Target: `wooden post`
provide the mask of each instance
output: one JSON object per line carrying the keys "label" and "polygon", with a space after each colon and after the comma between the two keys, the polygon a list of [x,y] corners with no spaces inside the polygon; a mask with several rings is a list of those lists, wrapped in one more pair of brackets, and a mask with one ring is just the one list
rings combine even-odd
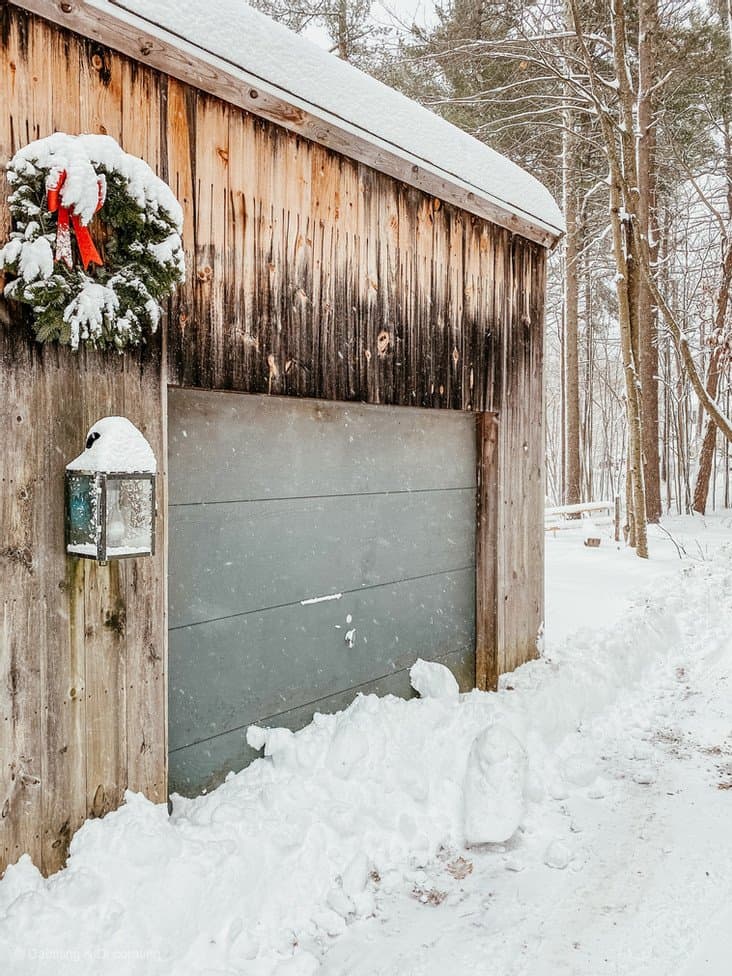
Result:
{"label": "wooden post", "polygon": [[498,515],[498,437],[499,429],[498,414],[491,412],[476,413],[477,453],[477,519],[476,542],[476,687],[482,690],[496,690],[498,678],[498,624],[497,601],[498,576],[497,569]]}
{"label": "wooden post", "polygon": [[621,520],[621,506],[620,495],[616,494],[614,498],[614,538],[616,542],[620,542]]}

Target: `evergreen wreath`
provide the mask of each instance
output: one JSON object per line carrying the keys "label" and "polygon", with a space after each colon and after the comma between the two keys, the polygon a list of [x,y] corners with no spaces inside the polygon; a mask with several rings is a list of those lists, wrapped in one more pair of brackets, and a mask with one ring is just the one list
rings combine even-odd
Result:
{"label": "evergreen wreath", "polygon": [[[75,350],[82,344],[99,349],[113,348],[120,351],[143,342],[146,331],[155,332],[161,318],[160,302],[185,280],[181,207],[169,187],[140,159],[125,153],[111,136],[54,134],[21,148],[8,165],[7,177],[12,189],[9,205],[15,228],[0,252],[0,269],[15,275],[5,286],[5,296],[32,306],[35,335],[40,342],[56,341]],[[89,225],[97,211],[103,230],[102,254],[97,249]]]}

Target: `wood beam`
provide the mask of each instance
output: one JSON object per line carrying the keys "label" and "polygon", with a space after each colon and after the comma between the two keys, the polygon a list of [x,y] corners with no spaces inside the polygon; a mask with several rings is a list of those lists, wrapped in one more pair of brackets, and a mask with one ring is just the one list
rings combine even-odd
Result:
{"label": "wood beam", "polygon": [[498,563],[497,559],[498,543],[499,423],[498,414],[493,412],[476,413],[477,460],[476,594],[476,687],[482,690],[496,690],[499,671],[498,655],[500,635],[497,607],[498,591]]}

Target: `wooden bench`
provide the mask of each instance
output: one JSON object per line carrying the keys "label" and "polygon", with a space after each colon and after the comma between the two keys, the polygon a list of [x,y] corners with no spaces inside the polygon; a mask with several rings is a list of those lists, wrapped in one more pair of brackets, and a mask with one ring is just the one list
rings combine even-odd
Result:
{"label": "wooden bench", "polygon": [[[620,500],[618,495],[614,500],[587,502],[561,506],[549,507],[545,509],[545,531],[555,533],[561,530],[581,527],[584,520],[591,519],[593,525],[598,526],[614,525],[615,541],[620,539]],[[579,516],[579,519],[571,516]]]}

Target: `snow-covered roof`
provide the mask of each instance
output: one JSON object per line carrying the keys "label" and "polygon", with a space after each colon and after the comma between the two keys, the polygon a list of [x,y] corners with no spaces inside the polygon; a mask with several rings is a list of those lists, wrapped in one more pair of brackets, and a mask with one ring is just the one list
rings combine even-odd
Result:
{"label": "snow-covered roof", "polygon": [[540,182],[511,161],[438,116],[238,0],[83,0],[66,6],[41,0],[12,1],[225,99],[428,192],[544,244],[553,244],[564,230],[564,221],[556,202]]}

